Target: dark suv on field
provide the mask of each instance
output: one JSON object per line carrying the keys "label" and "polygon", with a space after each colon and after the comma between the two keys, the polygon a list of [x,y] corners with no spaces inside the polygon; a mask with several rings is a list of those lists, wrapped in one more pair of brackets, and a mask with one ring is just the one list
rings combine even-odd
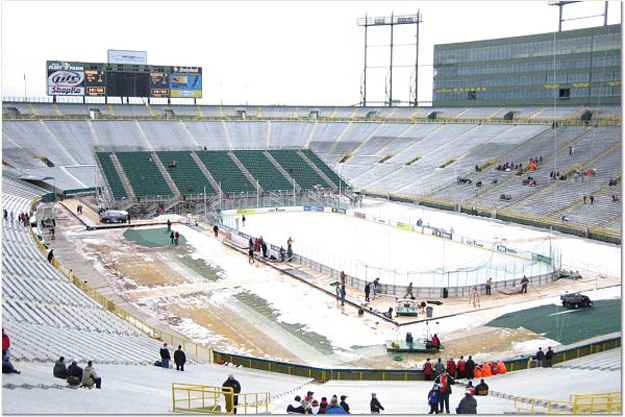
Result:
{"label": "dark suv on field", "polygon": [[563,306],[569,308],[577,309],[581,307],[592,307],[593,304],[589,297],[586,296],[579,293],[573,293],[569,294],[565,294],[560,297]]}

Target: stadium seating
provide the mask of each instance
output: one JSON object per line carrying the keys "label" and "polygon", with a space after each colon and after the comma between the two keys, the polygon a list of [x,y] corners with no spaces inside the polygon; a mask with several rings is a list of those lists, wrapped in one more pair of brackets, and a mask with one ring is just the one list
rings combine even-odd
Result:
{"label": "stadium seating", "polygon": [[94,360],[104,363],[150,363],[158,349],[159,343],[146,337],[125,321],[112,314],[88,297],[55,269],[37,249],[29,230],[17,221],[17,213],[28,210],[32,199],[46,191],[3,175],[3,208],[12,213],[14,220],[3,221],[2,245],[3,249],[2,264],[2,310],[3,328],[12,339],[11,356],[22,360],[37,361],[56,360],[60,356],[82,360]]}
{"label": "stadium seating", "polygon": [[287,150],[274,150],[269,152],[274,158],[297,183],[302,189],[311,189],[318,185],[327,188],[331,186],[311,167],[296,152]]}
{"label": "stadium seating", "polygon": [[[206,187],[206,194],[217,194],[210,183],[192,157],[190,151],[162,151],[156,153],[164,164],[180,192],[184,195],[197,195],[204,193],[204,187]],[[169,167],[168,161],[175,160],[179,162],[175,168]]]}
{"label": "stadium seating", "polygon": [[293,191],[293,186],[282,174],[265,156],[262,151],[233,151],[236,156],[250,173],[255,178],[258,180],[262,188],[266,191]]}
{"label": "stadium seating", "polygon": [[143,152],[120,152],[116,154],[129,180],[135,194],[139,198],[167,197],[171,197],[172,193],[155,162],[150,161],[150,154]]}
{"label": "stadium seating", "polygon": [[302,154],[303,153],[332,181],[338,186],[340,183],[342,188],[345,188],[347,185],[333,170],[329,168],[327,164],[318,157],[313,151],[309,150],[302,150]]}
{"label": "stadium seating", "polygon": [[197,154],[200,159],[213,176],[217,183],[219,183],[224,193],[256,192],[256,189],[239,169],[225,151],[198,151]]}
{"label": "stadium seating", "polygon": [[103,173],[107,180],[112,192],[115,199],[121,199],[128,198],[128,195],[115,168],[108,152],[98,152],[96,154],[103,172]]}

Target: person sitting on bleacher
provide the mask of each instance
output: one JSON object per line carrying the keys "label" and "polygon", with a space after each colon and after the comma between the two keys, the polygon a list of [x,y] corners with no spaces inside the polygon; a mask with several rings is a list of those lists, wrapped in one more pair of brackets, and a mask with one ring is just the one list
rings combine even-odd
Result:
{"label": "person sitting on bleacher", "polygon": [[81,383],[83,375],[83,370],[79,365],[78,367],[77,361],[73,360],[71,364],[67,369],[67,381],[70,386],[77,386]]}
{"label": "person sitting on bleacher", "polygon": [[13,373],[20,374],[21,372],[15,369],[13,365],[10,361],[10,359],[8,353],[6,353],[2,358],[2,373],[5,374],[9,374]]}
{"label": "person sitting on bleacher", "polygon": [[87,367],[84,370],[82,380],[82,386],[91,389],[95,385],[96,388],[99,389],[101,388],[101,378],[97,376],[96,372],[92,365],[92,361],[88,361]]}
{"label": "person sitting on bleacher", "polygon": [[488,395],[489,386],[485,383],[484,379],[482,379],[481,378],[480,383],[475,386],[476,395]]}
{"label": "person sitting on bleacher", "polygon": [[66,365],[64,361],[64,357],[61,356],[58,361],[55,362],[53,369],[53,376],[57,378],[66,379],[67,379],[68,375],[67,369]]}

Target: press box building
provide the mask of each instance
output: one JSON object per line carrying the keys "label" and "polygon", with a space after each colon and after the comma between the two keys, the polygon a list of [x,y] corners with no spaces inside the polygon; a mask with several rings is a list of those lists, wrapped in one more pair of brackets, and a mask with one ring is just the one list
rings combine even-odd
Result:
{"label": "press box building", "polygon": [[532,106],[575,105],[593,106],[602,105],[621,105],[621,24],[574,30],[471,42],[435,45],[434,60],[433,107],[454,106],[508,106],[513,105]]}

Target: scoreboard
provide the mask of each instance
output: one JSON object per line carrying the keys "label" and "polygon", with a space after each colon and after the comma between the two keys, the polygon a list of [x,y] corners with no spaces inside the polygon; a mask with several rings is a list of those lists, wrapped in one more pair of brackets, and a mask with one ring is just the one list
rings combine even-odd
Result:
{"label": "scoreboard", "polygon": [[47,61],[47,94],[55,96],[93,96],[116,97],[143,97],[166,98],[172,97],[189,98],[202,98],[202,67],[165,66],[126,64],[85,63],[79,62]]}

